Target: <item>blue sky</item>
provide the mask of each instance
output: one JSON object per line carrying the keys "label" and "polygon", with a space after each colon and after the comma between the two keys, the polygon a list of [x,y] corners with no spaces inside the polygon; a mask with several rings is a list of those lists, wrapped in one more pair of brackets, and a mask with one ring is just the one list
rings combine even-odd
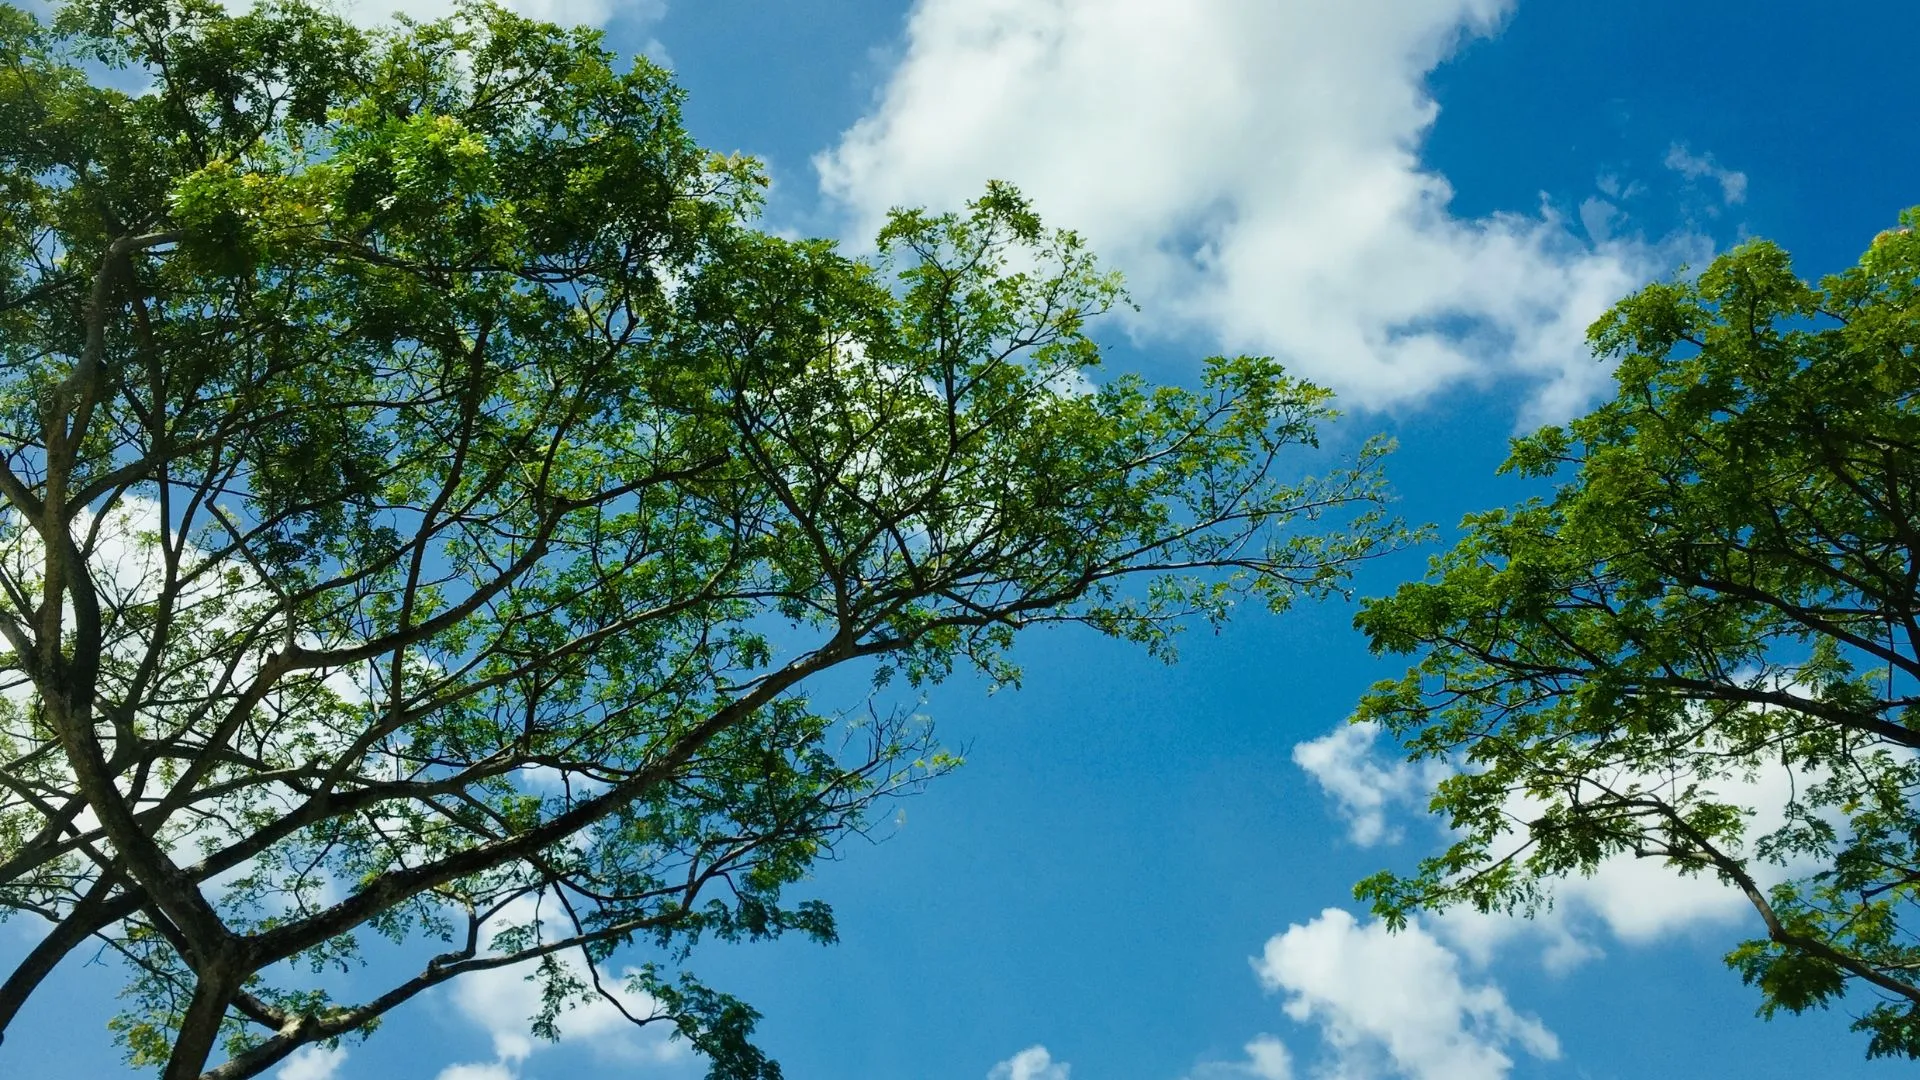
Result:
{"label": "blue sky", "polygon": [[[1022,185],[1052,222],[1081,229],[1132,282],[1142,312],[1108,327],[1112,366],[1179,381],[1210,351],[1269,352],[1340,391],[1347,410],[1329,451],[1384,429],[1402,442],[1389,468],[1409,519],[1441,523],[1524,494],[1491,474],[1517,427],[1578,412],[1606,390],[1605,370],[1579,348],[1583,327],[1620,293],[1754,234],[1780,240],[1809,275],[1840,269],[1920,194],[1920,131],[1910,121],[1911,13],[1906,4],[1855,2],[1819,14],[1803,4],[1452,0],[806,0],[530,1],[530,13],[606,25],[617,47],[665,58],[688,91],[688,123],[708,145],[760,155],[772,171],[771,228],[857,239],[893,203],[956,204],[994,176]],[[1551,919],[1431,921],[1389,939],[1350,900],[1353,879],[1416,859],[1438,836],[1419,810],[1422,778],[1342,721],[1360,690],[1398,666],[1369,657],[1345,605],[1329,604],[1191,637],[1173,667],[1083,633],[1045,633],[1024,643],[1025,688],[991,696],[963,679],[933,692],[926,707],[969,764],[912,801],[885,843],[852,843],[811,884],[839,913],[842,942],[705,949],[694,967],[764,1011],[763,1042],[795,1080],[1262,1080],[1890,1076],[1908,1066],[1865,1061],[1841,1014],[1760,1022],[1752,995],[1718,960],[1754,923],[1719,887],[1625,864],[1571,887]],[[295,1060],[285,1080],[539,1080],[700,1075],[684,1052],[592,1013],[574,1017],[557,1047],[525,1041],[526,987],[508,974],[417,1002],[366,1044]],[[57,1080],[122,1074],[101,1028],[119,981],[111,967],[72,963],[10,1033],[0,1070]],[[1360,591],[1381,592],[1422,568],[1424,551],[1370,567]]]}

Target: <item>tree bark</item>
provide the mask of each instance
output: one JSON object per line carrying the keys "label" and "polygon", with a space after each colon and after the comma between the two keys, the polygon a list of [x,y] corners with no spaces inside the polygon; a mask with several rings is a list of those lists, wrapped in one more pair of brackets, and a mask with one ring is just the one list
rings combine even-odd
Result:
{"label": "tree bark", "polygon": [[183,1018],[161,1080],[198,1080],[216,1045],[227,1010],[239,988],[243,977],[237,966],[222,962],[204,964],[199,972],[192,1000]]}

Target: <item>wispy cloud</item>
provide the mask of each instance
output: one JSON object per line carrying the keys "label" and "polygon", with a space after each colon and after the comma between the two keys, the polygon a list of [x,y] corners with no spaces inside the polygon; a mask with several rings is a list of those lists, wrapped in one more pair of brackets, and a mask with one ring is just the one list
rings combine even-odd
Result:
{"label": "wispy cloud", "polygon": [[1748,180],[1745,173],[1722,167],[1710,153],[1694,154],[1683,145],[1676,143],[1671,146],[1664,161],[1665,166],[1690,180],[1709,179],[1719,186],[1723,203],[1729,207],[1743,202],[1746,196]]}
{"label": "wispy cloud", "polygon": [[1186,1080],[1294,1080],[1292,1057],[1286,1046],[1276,1037],[1262,1033],[1244,1046],[1245,1060],[1237,1061],[1204,1063],[1189,1074]]}

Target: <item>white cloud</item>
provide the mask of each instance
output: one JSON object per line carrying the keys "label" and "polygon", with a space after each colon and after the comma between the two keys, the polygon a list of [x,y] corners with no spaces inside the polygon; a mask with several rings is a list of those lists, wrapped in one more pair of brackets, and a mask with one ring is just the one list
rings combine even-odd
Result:
{"label": "white cloud", "polygon": [[[496,1061],[456,1066],[442,1074],[439,1080],[514,1080],[520,1064],[547,1043],[532,1038],[529,1021],[540,1010],[541,994],[532,963],[471,972],[454,980],[450,997],[456,1009],[468,1020],[488,1031]],[[620,1006],[596,996],[559,1014],[557,1028],[561,1042],[585,1047],[596,1055],[629,1063],[666,1065],[689,1060],[692,1053],[684,1043],[670,1038],[671,1025],[665,1021],[638,1027],[621,1012],[643,1019],[656,1013],[655,1000],[624,989],[624,979],[603,978],[607,991],[620,1001]],[[490,921],[485,932],[490,935],[508,926],[530,924],[537,912],[532,900],[518,900]],[[555,954],[573,977],[587,984],[588,974],[584,961],[573,951]],[[447,1074],[458,1069],[474,1070],[470,1073]]]}
{"label": "white cloud", "polygon": [[1448,771],[1439,761],[1417,765],[1396,759],[1387,761],[1374,751],[1379,728],[1374,723],[1344,724],[1320,738],[1297,744],[1292,753],[1293,762],[1311,775],[1325,793],[1334,799],[1339,811],[1348,822],[1350,839],[1363,846],[1399,840],[1400,830],[1387,822],[1388,809],[1417,807],[1425,802],[1435,784]]}
{"label": "white cloud", "polygon": [[1690,180],[1711,179],[1719,185],[1723,203],[1730,206],[1744,202],[1748,180],[1745,173],[1728,169],[1718,164],[1712,154],[1695,155],[1682,145],[1676,143],[1671,146],[1664,161],[1665,165]]}
{"label": "white cloud", "polygon": [[1514,1065],[1508,1051],[1517,1049],[1542,1060],[1559,1057],[1558,1039],[1536,1019],[1514,1010],[1499,987],[1491,983],[1471,985],[1461,979],[1459,958],[1416,923],[1396,934],[1377,921],[1362,926],[1346,910],[1328,909],[1306,925],[1296,924],[1268,941],[1253,966],[1265,986],[1287,993],[1284,1009],[1296,1021],[1315,1024],[1337,1058],[1341,1076],[1396,1075],[1413,1080],[1504,1080]]}
{"label": "white cloud", "polygon": [[[1755,918],[1751,904],[1740,891],[1711,874],[1683,875],[1657,859],[1620,854],[1604,860],[1591,875],[1570,877],[1553,884],[1555,907],[1529,920],[1457,910],[1436,921],[1436,929],[1462,950],[1483,959],[1506,941],[1530,937],[1546,942],[1541,959],[1549,971],[1563,971],[1602,953],[1586,925],[1596,921],[1621,942],[1637,945],[1707,927],[1732,925]],[[1726,777],[1703,784],[1718,800],[1748,809],[1746,836],[1760,837],[1785,825],[1785,810],[1796,784],[1804,785],[1812,778],[1781,768],[1768,768],[1750,777]],[[1749,869],[1764,887],[1815,868],[1804,860],[1783,866],[1755,860]],[[1517,803],[1510,813],[1518,821],[1532,816],[1526,806]],[[1621,784],[1652,789],[1661,785],[1643,778]]]}
{"label": "white cloud", "polygon": [[1595,244],[1605,244],[1612,234],[1613,224],[1621,215],[1619,208],[1613,203],[1596,195],[1583,200],[1578,209],[1578,215],[1584,230]]}
{"label": "white cloud", "polygon": [[1069,1080],[1070,1066],[1064,1062],[1054,1062],[1044,1045],[1035,1045],[1019,1052],[1012,1057],[995,1065],[988,1074],[988,1080]]}
{"label": "white cloud", "polygon": [[500,1063],[473,1063],[449,1066],[437,1074],[436,1080],[516,1080],[516,1074],[508,1065]]}
{"label": "white cloud", "polygon": [[1256,1037],[1245,1046],[1246,1060],[1238,1062],[1210,1062],[1197,1067],[1186,1080],[1288,1080],[1294,1080],[1291,1055],[1284,1044],[1274,1036],[1263,1034]]}
{"label": "white cloud", "polygon": [[[1522,942],[1538,949],[1538,959],[1543,969],[1558,976],[1606,955],[1591,931],[1590,917],[1575,899],[1569,898],[1529,919],[1500,912],[1483,913],[1463,907],[1443,911],[1431,918],[1432,931],[1470,961],[1483,966],[1491,963],[1497,950]],[[1674,930],[1687,923],[1684,919],[1668,926]]]}
{"label": "white cloud", "polygon": [[[521,1062],[542,1045],[529,1034],[530,1019],[540,1008],[539,983],[528,978],[532,964],[481,971],[462,976],[453,982],[452,1000],[463,1016],[488,1030],[496,1057],[503,1062]],[[559,1037],[568,1043],[589,1045],[597,1054],[631,1060],[670,1062],[688,1053],[684,1044],[667,1039],[668,1024],[663,1022],[638,1029],[610,1003],[597,998],[563,1013],[558,1020]],[[654,1001],[609,981],[608,988],[634,1016],[645,1017],[654,1012]],[[575,976],[585,979],[584,963],[570,955],[561,960]]]}
{"label": "white cloud", "polygon": [[292,1054],[275,1074],[277,1080],[332,1080],[348,1054],[343,1049],[308,1046]]}
{"label": "white cloud", "polygon": [[[1703,927],[1725,925],[1752,918],[1751,905],[1739,891],[1709,874],[1683,875],[1656,859],[1620,854],[1603,861],[1591,875],[1570,877],[1553,884],[1554,906],[1529,919],[1455,908],[1433,919],[1432,930],[1478,963],[1487,963],[1498,948],[1521,939],[1540,944],[1542,964],[1550,971],[1563,972],[1603,953],[1590,932],[1596,922],[1617,939],[1635,945]],[[1347,819],[1355,842],[1366,843],[1399,833],[1391,813],[1420,814],[1447,767],[1435,762],[1418,767],[1383,754],[1371,725],[1342,725],[1323,737],[1296,745],[1293,759],[1317,781]],[[1718,800],[1748,809],[1747,836],[1761,836],[1782,827],[1793,790],[1817,778],[1771,767],[1749,777],[1725,776],[1706,785]],[[1764,886],[1815,868],[1805,861],[1784,866],[1759,862],[1750,868]],[[1537,813],[1535,805],[1517,797],[1506,812],[1516,822],[1527,821]],[[1674,781],[1621,777],[1617,784],[1647,788],[1672,786]]]}
{"label": "white cloud", "polygon": [[1419,146],[1438,114],[1424,79],[1466,37],[1494,33],[1509,0],[1316,0],[1279,5],[1207,0],[919,0],[909,18],[902,58],[869,112],[816,160],[824,190],[850,213],[854,232],[867,235],[893,204],[956,206],[994,177],[1018,183],[1051,221],[1080,229],[1130,280],[1160,334],[1203,336],[1228,349],[1271,353],[1362,404],[1380,406],[1422,397],[1450,384],[1516,376],[1536,383],[1535,416],[1573,412],[1605,383],[1606,372],[1583,347],[1584,328],[1607,304],[1671,265],[1671,255],[1617,235],[1585,242],[1550,209],[1466,219],[1451,212],[1449,183],[1419,161]]}

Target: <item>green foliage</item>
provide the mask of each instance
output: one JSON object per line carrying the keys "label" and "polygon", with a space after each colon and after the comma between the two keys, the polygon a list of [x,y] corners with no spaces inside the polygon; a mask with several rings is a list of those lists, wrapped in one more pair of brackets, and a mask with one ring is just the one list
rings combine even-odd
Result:
{"label": "green foliage", "polygon": [[[759,166],[702,150],[680,126],[678,91],[655,65],[618,62],[593,31],[560,29],[474,2],[446,21],[364,31],[299,0],[270,0],[236,16],[211,0],[72,0],[50,24],[0,4],[0,426],[0,620],[7,694],[0,697],[0,910],[45,918],[47,937],[0,986],[0,1030],[59,959],[92,936],[127,962],[126,1011],[113,1027],[134,1059],[175,1079],[261,1075],[302,1046],[365,1035],[392,1008],[461,973],[522,961],[542,990],[534,1030],[551,1036],[562,1011],[601,993],[601,968],[621,949],[652,957],[635,991],[725,1079],[779,1075],[749,1040],[756,1013],[686,972],[696,941],[835,936],[827,906],[791,894],[875,805],[953,767],[920,717],[873,703],[815,704],[819,675],[850,665],[919,686],[966,669],[1015,682],[1008,651],[1025,626],[1080,623],[1168,656],[1181,623],[1338,591],[1356,562],[1406,539],[1384,510],[1375,443],[1348,467],[1309,477],[1286,458],[1332,416],[1327,395],[1260,358],[1215,358],[1194,390],[1105,377],[1088,324],[1124,299],[1074,234],[1046,229],[1012,187],[994,185],[963,213],[896,213],[869,259],[755,229]],[[416,975],[368,996],[340,1000],[371,934],[420,959]]]}
{"label": "green foliage", "polygon": [[651,964],[629,978],[628,989],[658,1001],[675,1022],[677,1034],[712,1061],[715,1073],[744,1080],[781,1080],[781,1068],[747,1040],[760,1015],[740,1000],[706,987],[688,973],[682,973],[676,983],[668,983]]}
{"label": "green foliage", "polygon": [[[1355,714],[1405,739],[1412,756],[1455,765],[1432,802],[1454,831],[1452,843],[1410,875],[1376,874],[1357,890],[1395,925],[1422,907],[1528,911],[1550,900],[1551,882],[1623,855],[1660,859],[1680,873],[1711,873],[1747,895],[1767,932],[1727,958],[1762,995],[1762,1015],[1833,1005],[1857,990],[1880,999],[1856,1017],[1874,1055],[1920,1056],[1920,947],[1912,940],[1920,877],[1920,654],[1920,234],[1920,209],[1875,241],[1856,267],[1811,286],[1795,277],[1783,250],[1751,241],[1717,259],[1697,280],[1653,285],[1622,301],[1591,329],[1595,350],[1619,358],[1617,397],[1581,419],[1515,441],[1508,471],[1559,480],[1552,497],[1468,517],[1460,543],[1433,561],[1428,578],[1366,603],[1356,620],[1378,651],[1423,654],[1406,678],[1377,684]],[[1744,784],[1770,781],[1785,801],[1784,825],[1757,834]]]}

